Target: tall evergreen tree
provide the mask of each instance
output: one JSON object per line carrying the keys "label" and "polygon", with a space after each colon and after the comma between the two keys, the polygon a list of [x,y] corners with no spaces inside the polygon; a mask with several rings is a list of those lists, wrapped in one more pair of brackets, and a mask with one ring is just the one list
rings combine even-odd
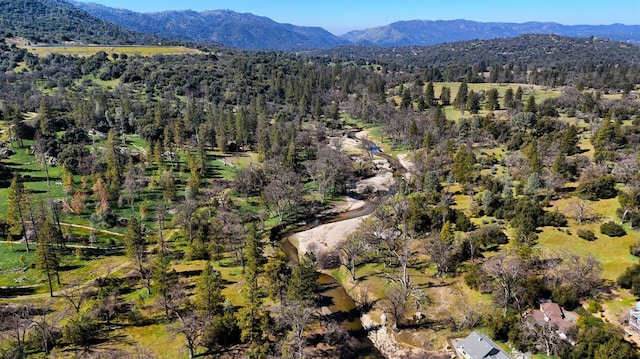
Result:
{"label": "tall evergreen tree", "polygon": [[496,88],[492,88],[486,91],[486,99],[485,108],[490,111],[499,110],[500,106],[498,100],[498,91]]}
{"label": "tall evergreen tree", "polygon": [[513,89],[509,87],[505,91],[503,101],[503,106],[508,109],[516,108],[515,107],[515,102],[514,93]]}
{"label": "tall evergreen tree", "polygon": [[430,81],[427,85],[424,96],[427,106],[430,107],[435,105],[435,97],[434,86],[432,81]]}
{"label": "tall evergreen tree", "polygon": [[462,111],[466,108],[467,104],[468,95],[469,93],[468,86],[466,81],[463,81],[460,85],[458,89],[458,91],[455,98],[453,102],[453,106],[456,107]]}
{"label": "tall evergreen tree", "polygon": [[237,313],[237,317],[238,325],[241,330],[241,340],[250,343],[250,357],[260,357],[256,354],[262,348],[265,340],[263,336],[264,330],[263,324],[268,313],[264,312],[263,307],[264,292],[258,282],[260,267],[259,261],[261,256],[257,238],[254,231],[250,231],[244,249],[245,265],[244,282],[242,293],[244,301],[244,305]]}
{"label": "tall evergreen tree", "polygon": [[310,306],[317,297],[318,279],[319,275],[317,271],[317,266],[315,262],[315,258],[309,254],[305,254],[293,268],[287,287],[287,298],[292,301],[303,302]]}
{"label": "tall evergreen tree", "polygon": [[[7,224],[9,227],[9,238],[15,234],[19,234],[26,230],[25,219],[22,204],[24,200],[24,188],[22,183],[19,178],[17,172],[14,176],[8,189],[7,199],[6,220]],[[25,232],[26,248],[27,254],[30,251],[28,238]]]}
{"label": "tall evergreen tree", "polygon": [[446,106],[450,104],[451,98],[451,89],[447,86],[443,86],[441,90],[440,97],[440,103],[442,106]]}
{"label": "tall evergreen tree", "polygon": [[195,289],[195,298],[194,303],[196,308],[204,312],[212,315],[219,314],[222,312],[224,297],[221,292],[223,287],[222,278],[220,272],[214,269],[208,260],[197,282]]}
{"label": "tall evergreen tree", "polygon": [[52,276],[55,275],[57,280],[57,284],[60,285],[60,281],[58,272],[59,262],[58,251],[55,244],[60,240],[61,235],[55,225],[50,220],[46,219],[43,224],[42,228],[38,232],[38,246],[36,247],[35,260],[36,268],[43,272],[47,276],[50,292],[50,296],[53,297],[53,291]]}

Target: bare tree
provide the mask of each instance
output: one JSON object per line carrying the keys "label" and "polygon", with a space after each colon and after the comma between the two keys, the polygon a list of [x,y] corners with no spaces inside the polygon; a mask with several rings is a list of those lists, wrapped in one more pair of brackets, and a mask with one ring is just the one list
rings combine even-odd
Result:
{"label": "bare tree", "polygon": [[348,156],[340,151],[326,146],[321,146],[317,152],[317,158],[311,161],[305,162],[306,171],[316,184],[316,188],[323,202],[331,194],[340,192],[345,183],[350,176],[352,171],[352,163]]}
{"label": "bare tree", "polygon": [[513,305],[520,306],[519,303],[526,288],[523,285],[529,275],[529,265],[519,256],[503,254],[498,254],[483,263],[483,268],[486,273],[492,277],[496,286],[496,290],[494,290],[495,298],[496,302],[503,307],[503,315],[506,315],[509,306]]}
{"label": "bare tree", "polygon": [[436,275],[442,275],[451,272],[454,268],[456,256],[460,252],[461,246],[459,241],[455,237],[452,231],[451,232],[449,222],[446,222],[440,233],[433,234],[426,239],[425,244],[425,248],[430,257],[432,262],[436,265],[437,271]]}
{"label": "bare tree", "polygon": [[281,319],[285,325],[291,328],[291,331],[289,335],[289,346],[294,350],[293,355],[298,358],[302,358],[304,357],[303,353],[306,342],[304,335],[305,334],[305,330],[312,319],[314,314],[314,309],[298,301],[285,301],[282,310],[282,315]]}
{"label": "bare tree", "polygon": [[57,318],[48,319],[49,310],[48,309],[53,303],[48,301],[39,315],[33,319],[33,325],[40,335],[42,342],[42,350],[46,353],[44,354],[49,354],[50,350],[50,343],[52,343],[54,339],[53,335],[55,328],[53,323],[59,322],[60,318],[60,313]]}
{"label": "bare tree", "polygon": [[405,287],[401,284],[397,282],[390,282],[385,291],[385,296],[386,302],[385,311],[391,313],[394,319],[393,329],[396,330],[403,324],[406,315],[409,309],[419,310],[429,300],[423,290],[412,285]]}
{"label": "bare tree", "polygon": [[444,316],[451,325],[453,330],[460,331],[474,328],[482,319],[483,313],[481,309],[481,306],[472,304],[464,294],[458,291],[449,291],[452,295],[447,307],[442,310],[440,314]]}
{"label": "bare tree", "polygon": [[118,202],[121,206],[123,202],[127,202],[129,205],[132,211],[135,211],[135,201],[139,195],[140,188],[142,187],[142,183],[141,179],[144,174],[144,170],[140,167],[133,164],[131,159],[127,165],[124,181],[123,181],[122,187]]}
{"label": "bare tree", "polygon": [[25,345],[27,333],[31,327],[33,322],[33,318],[31,314],[31,307],[26,305],[14,305],[0,308],[0,332],[15,342],[15,354],[11,357],[21,358],[25,357]]}
{"label": "bare tree", "polygon": [[580,198],[571,201],[568,209],[572,214],[574,219],[578,221],[581,225],[584,222],[592,221],[596,218],[592,210],[590,202]]}
{"label": "bare tree", "polygon": [[284,218],[284,215],[295,208],[298,204],[300,202],[303,191],[302,186],[297,175],[291,171],[286,171],[278,177],[272,180],[264,189],[264,197],[271,209],[276,212],[281,223]]}
{"label": "bare tree", "polygon": [[616,176],[618,182],[625,183],[629,183],[634,181],[636,185],[638,180],[637,175],[640,169],[640,165],[635,157],[636,156],[627,156],[614,164],[612,172],[613,175]]}
{"label": "bare tree", "polygon": [[201,316],[194,312],[182,313],[179,311],[175,311],[178,321],[178,322],[170,327],[170,331],[176,335],[181,334],[186,339],[186,346],[189,354],[189,358],[194,358],[196,355],[196,351],[204,334],[204,329],[207,322],[211,319],[206,316]]}
{"label": "bare tree", "polygon": [[566,254],[564,257],[559,269],[562,280],[571,288],[575,289],[576,293],[580,298],[591,294],[602,286],[603,281],[600,276],[602,272],[602,265],[595,257],[591,256],[582,257],[575,254]]}
{"label": "bare tree", "polygon": [[356,269],[367,250],[365,241],[363,239],[360,232],[356,231],[350,235],[346,241],[340,246],[340,258],[341,264],[347,268],[350,272],[352,281],[356,281]]}
{"label": "bare tree", "polygon": [[89,298],[90,294],[88,290],[84,288],[83,284],[79,280],[75,280],[70,284],[70,288],[60,291],[60,295],[70,304],[77,314],[79,314],[81,307],[85,300]]}
{"label": "bare tree", "polygon": [[529,339],[540,350],[544,352],[547,356],[558,355],[563,351],[567,344],[567,342],[563,340],[557,327],[551,321],[545,322],[541,325],[533,320],[528,320],[523,327],[524,329],[525,338]]}

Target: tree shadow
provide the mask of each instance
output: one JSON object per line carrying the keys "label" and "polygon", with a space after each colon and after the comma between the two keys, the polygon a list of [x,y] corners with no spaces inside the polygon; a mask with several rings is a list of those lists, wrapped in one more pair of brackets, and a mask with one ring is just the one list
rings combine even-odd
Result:
{"label": "tree shadow", "polygon": [[24,296],[31,295],[35,293],[36,287],[0,287],[0,298],[11,298],[20,296]]}

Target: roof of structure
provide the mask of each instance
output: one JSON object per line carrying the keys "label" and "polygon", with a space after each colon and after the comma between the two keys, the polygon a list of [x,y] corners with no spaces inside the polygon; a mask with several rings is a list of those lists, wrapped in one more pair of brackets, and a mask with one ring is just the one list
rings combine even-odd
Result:
{"label": "roof of structure", "polygon": [[490,339],[486,336],[480,333],[474,331],[464,339],[458,342],[457,347],[464,351],[469,356],[474,359],[508,359],[512,358],[508,355]]}

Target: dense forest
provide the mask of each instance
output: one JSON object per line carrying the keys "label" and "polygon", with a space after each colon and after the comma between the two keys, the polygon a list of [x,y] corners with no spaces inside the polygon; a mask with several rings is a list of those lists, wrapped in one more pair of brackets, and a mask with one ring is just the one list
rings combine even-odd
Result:
{"label": "dense forest", "polygon": [[[381,344],[365,337],[380,328],[395,341],[395,355],[409,357],[451,357],[448,340],[479,328],[515,350],[565,358],[638,358],[637,347],[626,340],[620,324],[604,316],[618,299],[612,295],[640,296],[637,232],[640,221],[640,112],[638,47],[599,40],[535,36],[482,43],[476,58],[445,54],[441,57],[379,56],[363,47],[352,53],[317,53],[245,52],[212,47],[196,55],[147,56],[100,52],[88,56],[36,55],[5,40],[0,49],[0,122],[3,132],[1,181],[4,215],[0,223],[3,259],[0,356],[8,358],[39,357],[322,357],[341,358],[390,356]],[[346,199],[363,200],[370,212],[338,245],[324,247],[299,240],[295,255],[284,244],[289,236],[332,218],[335,205]],[[545,298],[580,316],[563,339],[555,327],[532,321],[529,313]],[[348,291],[354,308],[332,312],[325,278]],[[366,181],[387,172],[391,182],[386,189]],[[499,55],[507,44],[524,44],[513,56]],[[353,329],[347,323],[365,317],[377,323]],[[613,247],[623,250],[619,258],[605,257]],[[553,61],[542,62],[553,49]]]}
{"label": "dense forest", "polygon": [[161,41],[158,37],[130,31],[95,17],[63,0],[25,0],[21,1],[9,0],[1,0],[0,5],[2,12],[0,19],[0,28],[4,31],[9,31],[8,37],[19,36],[29,39],[32,43],[42,43],[59,44],[67,42],[76,42],[92,44],[153,44]]}

